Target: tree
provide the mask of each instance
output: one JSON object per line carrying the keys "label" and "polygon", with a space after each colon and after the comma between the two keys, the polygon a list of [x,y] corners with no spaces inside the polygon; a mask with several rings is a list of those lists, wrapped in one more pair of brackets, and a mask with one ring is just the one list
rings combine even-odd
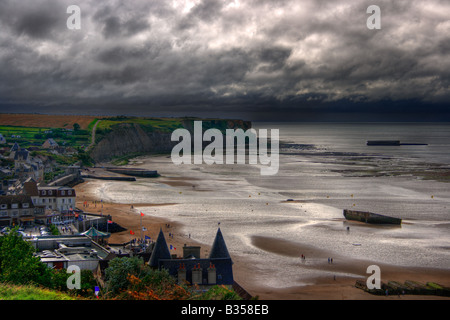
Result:
{"label": "tree", "polygon": [[18,227],[14,227],[7,235],[0,238],[0,280],[4,282],[9,282],[17,284],[25,284],[29,283],[40,284],[49,287],[51,284],[51,273],[49,268],[41,262],[39,258],[33,255],[34,249],[31,244],[24,240],[17,232]]}
{"label": "tree", "polygon": [[80,130],[81,127],[80,126],[78,123],[74,123],[73,126],[74,131],[76,131]]}

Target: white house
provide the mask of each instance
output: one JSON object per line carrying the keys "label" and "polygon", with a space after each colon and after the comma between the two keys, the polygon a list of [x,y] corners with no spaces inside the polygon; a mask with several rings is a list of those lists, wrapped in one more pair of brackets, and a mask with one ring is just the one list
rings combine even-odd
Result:
{"label": "white house", "polygon": [[76,194],[74,189],[72,188],[61,186],[53,186],[51,187],[47,186],[45,187],[38,187],[38,199],[34,199],[38,202],[34,204],[44,206],[46,209],[58,211],[62,213],[66,213],[75,208],[76,202]]}

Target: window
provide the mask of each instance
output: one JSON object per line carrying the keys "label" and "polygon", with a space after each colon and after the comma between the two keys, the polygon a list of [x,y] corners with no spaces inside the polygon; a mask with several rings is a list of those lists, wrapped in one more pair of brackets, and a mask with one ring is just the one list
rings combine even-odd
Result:
{"label": "window", "polygon": [[46,195],[46,191],[44,190],[42,190],[42,195]]}
{"label": "window", "polygon": [[63,195],[65,195],[65,191],[61,191],[61,195],[65,196]]}
{"label": "window", "polygon": [[48,194],[51,195],[52,195],[52,190],[49,190]]}
{"label": "window", "polygon": [[29,203],[23,203],[22,206],[24,208],[29,208]]}
{"label": "window", "polygon": [[7,209],[7,204],[1,204],[0,208],[3,209]]}
{"label": "window", "polygon": [[19,203],[13,203],[11,206],[11,208],[16,209],[19,207],[18,204]]}

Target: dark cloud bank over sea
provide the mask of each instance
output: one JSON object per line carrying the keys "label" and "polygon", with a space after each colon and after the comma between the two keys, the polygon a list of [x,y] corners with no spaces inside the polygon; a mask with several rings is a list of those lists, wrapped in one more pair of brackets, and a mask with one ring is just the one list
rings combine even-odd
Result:
{"label": "dark cloud bank over sea", "polygon": [[[0,6],[0,112],[71,113],[113,115],[236,117],[250,120],[309,121],[450,121],[450,3],[446,1],[355,1],[349,0],[327,1],[200,0],[194,1],[162,1],[26,0],[22,1],[2,0]],[[366,10],[373,3],[381,8],[381,30],[369,30],[365,24],[369,15]],[[67,6],[76,4],[81,10],[81,30],[67,29]]]}

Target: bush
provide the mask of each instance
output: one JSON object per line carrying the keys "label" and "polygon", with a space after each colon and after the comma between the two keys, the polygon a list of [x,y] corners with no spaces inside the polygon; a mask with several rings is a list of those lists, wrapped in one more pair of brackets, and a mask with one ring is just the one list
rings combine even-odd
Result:
{"label": "bush", "polygon": [[205,293],[200,296],[201,301],[202,300],[242,300],[242,299],[234,290],[230,289],[229,289],[223,285],[216,285],[211,288]]}
{"label": "bush", "polygon": [[50,224],[49,228],[52,235],[60,235],[59,229],[53,224]]}
{"label": "bush", "polygon": [[109,267],[105,270],[106,276],[106,291],[108,298],[128,300],[228,300],[242,300],[236,292],[224,286],[217,285],[213,287],[205,293],[200,292],[197,286],[179,285],[174,277],[172,277],[166,269],[156,270],[143,263],[143,260],[137,257],[129,258],[124,257],[111,260]]}
{"label": "bush", "polygon": [[110,261],[108,267],[105,271],[105,287],[107,295],[115,296],[127,289],[130,284],[128,277],[130,275],[139,277],[142,270],[144,266],[144,263],[142,259],[135,257],[128,258],[127,256],[122,258],[115,258]]}
{"label": "bush", "polygon": [[91,270],[81,270],[81,289],[75,289],[69,290],[67,287],[67,281],[71,274],[67,273],[67,269],[60,269],[58,270],[52,270],[52,289],[64,292],[67,292],[73,295],[77,295],[85,297],[94,297],[94,288],[98,285]]}
{"label": "bush", "polygon": [[125,257],[123,258],[116,258],[110,261],[109,267],[105,270],[106,280],[105,285],[106,295],[110,298],[129,300],[179,300],[188,299],[193,297],[193,291],[188,287],[178,285],[173,277],[165,270],[155,270],[144,264],[142,259],[135,257],[129,258]]}

